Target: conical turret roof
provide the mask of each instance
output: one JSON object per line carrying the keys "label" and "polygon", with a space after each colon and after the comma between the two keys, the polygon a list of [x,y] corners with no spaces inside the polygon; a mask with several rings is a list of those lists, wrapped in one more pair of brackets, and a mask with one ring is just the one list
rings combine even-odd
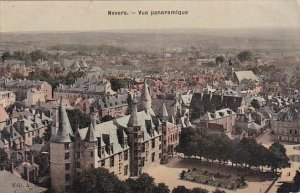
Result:
{"label": "conical turret roof", "polygon": [[58,127],[57,133],[55,138],[54,138],[53,142],[58,143],[67,143],[72,141],[71,139],[71,135],[72,137],[74,136],[69,120],[65,107],[65,103],[64,103],[63,99],[61,99],[59,108]]}
{"label": "conical turret roof", "polygon": [[160,110],[160,114],[158,114],[162,117],[168,117],[168,114],[165,102],[163,100],[162,106]]}
{"label": "conical turret roof", "polygon": [[149,87],[145,79],[144,84],[142,95],[142,99],[144,107],[145,112],[146,111],[149,111],[151,108],[152,102],[151,97],[149,91]]}
{"label": "conical turret roof", "polygon": [[97,139],[94,126],[93,123],[91,123],[88,129],[85,139],[86,142],[96,142],[97,140]]}
{"label": "conical turret roof", "polygon": [[131,114],[129,120],[127,124],[128,127],[132,127],[141,126],[140,120],[138,119],[137,110],[137,104],[134,98],[132,113],[131,111]]}

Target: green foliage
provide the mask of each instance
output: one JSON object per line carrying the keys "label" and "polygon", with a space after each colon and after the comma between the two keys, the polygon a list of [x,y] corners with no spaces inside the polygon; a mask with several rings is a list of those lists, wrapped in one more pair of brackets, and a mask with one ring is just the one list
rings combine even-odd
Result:
{"label": "green foliage", "polygon": [[49,175],[50,163],[50,159],[49,154],[47,154],[39,153],[39,154],[34,156],[34,161],[38,166],[39,164],[39,176],[44,176]]}
{"label": "green foliage", "polygon": [[49,125],[46,129],[43,135],[42,139],[47,142],[50,141],[51,135],[51,125]]}
{"label": "green foliage", "polygon": [[251,51],[247,50],[245,50],[241,52],[237,55],[237,59],[238,58],[240,62],[248,61],[252,60],[253,55]]}
{"label": "green foliage", "polygon": [[226,60],[225,59],[224,56],[220,55],[221,56],[217,56],[215,60],[217,64],[222,63]]}
{"label": "green foliage", "polygon": [[27,79],[32,80],[37,80],[44,81],[48,82],[54,89],[60,83],[67,84],[67,85],[75,83],[76,80],[81,77],[85,75],[85,73],[81,71],[74,72],[70,72],[65,76],[61,76],[57,77],[50,73],[49,71],[41,69],[36,69],[34,72],[30,73]]}
{"label": "green foliage", "polygon": [[78,109],[74,109],[70,110],[67,110],[68,117],[71,125],[73,129],[77,128],[78,125],[79,127],[80,128],[84,128],[89,126],[91,122],[91,120],[90,116],[82,112]]}
{"label": "green foliage", "polygon": [[172,193],[191,193],[191,191],[184,186],[178,186],[172,190]]}
{"label": "green foliage", "polygon": [[4,168],[8,169],[9,167],[9,159],[8,154],[3,150],[5,149],[0,148],[0,170],[3,170]]}
{"label": "green foliage", "polygon": [[269,164],[272,168],[272,169],[276,169],[279,168],[279,169],[283,168],[290,167],[289,159],[287,155],[286,156],[286,151],[285,147],[281,144],[277,142],[274,142],[269,148],[270,152],[272,153],[271,158]]}
{"label": "green foliage", "polygon": [[179,140],[178,151],[189,157],[193,156],[197,156],[206,158],[212,160],[217,160],[223,163],[230,160],[232,163],[237,164],[247,165],[249,167],[269,166],[273,169],[289,167],[290,166],[289,159],[286,154],[284,146],[278,143],[275,143],[268,149],[262,145],[257,143],[255,139],[251,138],[244,138],[240,140],[231,140],[228,136],[223,133],[219,133],[207,132],[198,128],[194,128],[190,127],[182,130],[181,135]]}
{"label": "green foliage", "polygon": [[128,78],[122,79],[112,78],[110,81],[112,90],[117,91],[122,88],[129,88],[130,86],[131,84],[132,86],[133,82],[132,80]]}
{"label": "green foliage", "polygon": [[112,174],[106,169],[102,168],[98,168],[96,169],[92,168],[92,169],[84,171],[78,175],[76,185],[76,191],[79,193],[113,193],[128,192],[128,191],[122,182],[116,176]]}
{"label": "green foliage", "polygon": [[193,188],[191,191],[191,193],[208,193],[208,190],[200,188]]}
{"label": "green foliage", "polygon": [[217,189],[214,190],[213,193],[226,193],[226,192],[217,188]]}
{"label": "green foliage", "polygon": [[11,56],[10,52],[4,52],[1,57],[2,62],[7,61],[5,60],[11,59],[12,56]]}
{"label": "green foliage", "polygon": [[153,193],[170,193],[169,187],[165,184],[163,183],[158,183],[158,184],[155,188],[154,186]]}
{"label": "green foliage", "polygon": [[255,108],[255,109],[259,109],[260,107],[259,103],[257,99],[253,99],[251,102],[251,106]]}
{"label": "green foliage", "polygon": [[280,185],[277,190],[277,193],[281,193],[294,192],[298,192],[300,188],[300,171],[298,171],[300,170],[296,171],[296,174],[294,178],[293,177],[293,182],[289,183],[291,182],[285,182]]}
{"label": "green foliage", "polygon": [[[130,178],[124,181],[119,180],[116,176],[110,173],[107,169],[103,168],[96,168],[98,169],[91,168],[80,173],[77,179],[75,187],[78,193],[170,193],[168,186],[163,183],[155,184],[154,182],[154,178],[145,173],[141,174],[137,179]],[[187,189],[183,186],[175,188],[172,192],[179,193],[185,193],[179,190],[183,190],[187,193],[206,193],[209,191],[199,188],[191,190]]]}

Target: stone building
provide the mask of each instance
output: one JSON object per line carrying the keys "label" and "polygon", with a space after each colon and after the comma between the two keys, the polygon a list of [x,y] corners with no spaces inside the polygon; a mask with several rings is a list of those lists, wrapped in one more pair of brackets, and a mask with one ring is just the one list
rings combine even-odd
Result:
{"label": "stone building", "polygon": [[283,141],[296,143],[300,143],[300,115],[299,111],[300,109],[298,108],[290,107],[292,108],[286,108],[282,110],[275,116],[273,118],[271,121],[271,128],[273,135],[274,133],[273,140],[278,141]]}
{"label": "stone building", "polygon": [[0,91],[0,105],[4,106],[2,107],[4,108],[8,107],[15,103],[16,99],[16,95],[11,91]]}
{"label": "stone building", "polygon": [[25,80],[27,79],[21,80],[22,79],[15,80],[8,78],[2,78],[4,79],[0,79],[0,87],[4,88],[4,89],[12,91],[15,93],[17,102],[18,101],[21,101],[27,98],[27,91],[30,89],[36,88],[35,89],[43,91],[45,96],[46,100],[48,100],[52,99],[52,86],[48,83],[44,81],[30,80]]}
{"label": "stone building", "polygon": [[[43,135],[48,127],[50,122],[51,121],[49,117],[45,116],[45,114],[41,112],[35,112],[27,116],[21,116],[17,118],[7,118],[6,123],[5,125],[1,125],[0,130],[0,141],[2,141],[4,145],[5,143],[7,149],[14,150],[19,150],[25,147],[26,146],[31,146],[34,144],[34,140],[38,139],[43,137]],[[1,148],[5,148],[5,147],[0,147]]]}
{"label": "stone building", "polygon": [[[97,112],[92,112],[90,126],[86,128],[78,128],[74,134],[70,125],[63,101],[58,109],[54,109],[53,117],[52,134],[50,145],[51,179],[51,185],[54,192],[73,192],[72,187],[77,174],[89,168],[93,168],[104,167],[123,180],[129,177],[139,176],[145,169],[151,165],[160,163],[165,152],[162,148],[172,147],[171,153],[174,152],[179,133],[172,125],[166,123],[166,116],[162,117],[156,115],[153,111],[148,86],[145,84],[142,97],[143,110],[138,112],[136,98],[134,98],[132,107],[131,114],[103,123],[99,123]],[[162,139],[169,139],[169,136],[163,136],[164,134],[173,137],[172,142],[164,144]],[[169,130],[171,132],[162,132]]]}
{"label": "stone building", "polygon": [[109,81],[105,80],[94,79],[84,78],[79,78],[74,84],[70,85],[66,85],[60,84],[54,91],[54,98],[57,99],[62,97],[63,98],[70,100],[71,102],[76,100],[78,98],[89,98],[102,96],[108,93],[112,94],[115,92],[111,89],[111,85]]}
{"label": "stone building", "polygon": [[[231,133],[235,132],[236,122],[237,115],[235,112],[228,108],[223,109],[212,112],[207,112],[202,116],[198,119],[193,122],[197,125],[199,124],[202,126],[204,126],[204,128],[209,130],[211,125],[213,127],[214,124],[221,125],[225,133],[226,132]],[[206,124],[201,124],[201,123],[205,123]]]}

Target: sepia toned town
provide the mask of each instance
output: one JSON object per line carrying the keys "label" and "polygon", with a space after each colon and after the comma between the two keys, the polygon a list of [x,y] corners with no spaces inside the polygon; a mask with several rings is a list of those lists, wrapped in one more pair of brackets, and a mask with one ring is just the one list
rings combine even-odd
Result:
{"label": "sepia toned town", "polygon": [[190,29],[128,30],[65,32],[0,32],[0,193],[269,193],[279,193],[300,192],[300,38],[299,28],[219,29]]}

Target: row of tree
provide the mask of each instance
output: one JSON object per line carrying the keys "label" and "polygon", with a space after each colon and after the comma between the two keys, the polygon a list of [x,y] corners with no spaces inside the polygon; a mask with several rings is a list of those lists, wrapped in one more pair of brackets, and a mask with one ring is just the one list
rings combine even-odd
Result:
{"label": "row of tree", "polygon": [[21,51],[17,51],[10,53],[12,52],[4,52],[1,57],[2,62],[6,61],[7,60],[16,60],[30,62],[28,61],[34,62],[40,60],[40,59],[43,60],[55,59],[55,56],[51,55],[46,52],[39,50],[34,50],[36,51],[28,52]]}
{"label": "row of tree", "polygon": [[158,183],[157,185],[154,181],[154,178],[145,173],[141,174],[137,179],[130,178],[124,181],[119,180],[116,176],[110,173],[107,169],[103,168],[98,168],[96,169],[92,168],[84,171],[78,176],[75,189],[79,193],[121,193],[119,192],[126,193],[185,193],[208,193],[208,191],[204,189],[200,188],[195,188],[191,190],[186,188],[183,186],[179,186],[175,188],[171,191],[167,185],[163,183]]}
{"label": "row of tree", "polygon": [[205,158],[212,161],[217,160],[221,163],[225,163],[230,161],[237,166],[238,164],[249,168],[254,167],[270,167],[274,172],[278,169],[288,167],[290,166],[289,159],[286,154],[286,150],[283,145],[276,142],[272,144],[268,149],[262,145],[257,143],[255,139],[251,138],[244,138],[240,140],[235,139],[235,140],[230,139],[226,134],[222,133],[215,133],[207,132],[199,128],[189,127],[181,132],[180,140],[178,148],[178,151],[189,157],[196,156],[201,158]]}

